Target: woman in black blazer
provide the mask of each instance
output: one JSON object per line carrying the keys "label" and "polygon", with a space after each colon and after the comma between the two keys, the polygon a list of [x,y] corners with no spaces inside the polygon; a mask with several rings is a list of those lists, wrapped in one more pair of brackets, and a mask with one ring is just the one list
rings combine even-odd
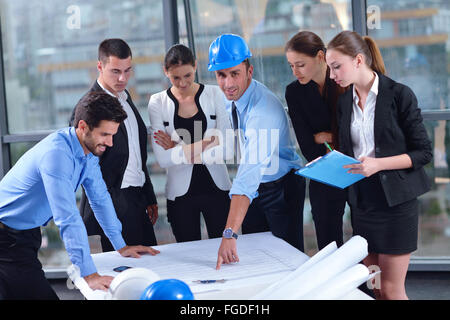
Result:
{"label": "woman in black blazer", "polygon": [[[298,79],[287,85],[285,95],[292,124],[302,153],[307,160],[311,161],[326,154],[328,150],[324,143],[326,142],[337,148],[336,105],[337,98],[344,90],[329,78],[329,69],[325,61],[325,44],[314,32],[302,31],[293,36],[287,43],[285,49],[288,62],[294,75]],[[342,245],[343,239],[342,221],[345,207],[346,197],[346,191],[311,180],[309,184],[309,196],[316,233],[319,250],[335,240],[338,246]]]}
{"label": "woman in black blazer", "polygon": [[369,255],[363,261],[366,266],[375,265],[381,269],[381,287],[375,290],[376,297],[383,299],[407,299],[404,284],[411,253],[417,249],[419,203],[417,197],[430,189],[429,182],[423,168],[432,158],[431,144],[424,126],[414,93],[407,87],[385,76],[384,64],[378,48],[373,40],[367,36],[363,38],[355,32],[345,31],[339,34],[329,43],[326,55],[327,63],[330,67],[330,77],[342,87],[351,86],[349,90],[338,99],[339,150],[360,160],[360,164],[344,166],[351,172],[362,174],[367,177],[349,188],[349,202],[351,209],[353,230],[355,234],[363,236],[368,242]]}

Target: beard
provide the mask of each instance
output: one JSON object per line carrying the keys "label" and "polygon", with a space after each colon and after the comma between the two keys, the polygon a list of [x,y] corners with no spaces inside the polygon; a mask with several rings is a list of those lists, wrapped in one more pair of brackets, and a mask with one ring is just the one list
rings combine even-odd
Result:
{"label": "beard", "polygon": [[[108,146],[101,144],[96,144],[89,131],[85,138],[84,144],[87,149],[93,154],[98,157],[100,157],[106,151],[106,147]],[[105,150],[101,150],[104,148],[105,148]]]}

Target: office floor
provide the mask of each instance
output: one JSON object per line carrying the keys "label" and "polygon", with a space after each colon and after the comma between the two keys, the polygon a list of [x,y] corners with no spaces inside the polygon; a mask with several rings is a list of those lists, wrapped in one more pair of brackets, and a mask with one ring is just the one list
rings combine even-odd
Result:
{"label": "office floor", "polygon": [[[406,288],[408,296],[412,300],[450,300],[450,272],[426,272],[414,271],[408,273],[406,281]],[[83,300],[84,298],[78,290],[72,288],[71,283],[68,284],[66,279],[54,279],[49,281],[61,300]]]}

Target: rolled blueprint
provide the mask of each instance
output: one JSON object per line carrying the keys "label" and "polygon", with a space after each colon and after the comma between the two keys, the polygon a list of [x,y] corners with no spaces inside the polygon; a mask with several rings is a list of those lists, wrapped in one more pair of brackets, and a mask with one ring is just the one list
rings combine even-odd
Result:
{"label": "rolled blueprint", "polygon": [[334,252],[337,248],[336,242],[332,242],[318,252],[299,267],[294,271],[290,273],[278,281],[274,283],[256,295],[250,298],[252,300],[257,300],[266,299],[266,295],[271,295],[275,290],[289,283],[294,279],[311,267],[320,261]]}
{"label": "rolled blueprint", "polygon": [[369,271],[367,267],[361,264],[356,264],[338,275],[329,281],[307,293],[298,299],[315,300],[335,300],[340,298],[344,296],[357,288],[369,279]]}
{"label": "rolled blueprint", "polygon": [[360,236],[354,236],[342,246],[332,253],[322,259],[305,270],[300,272],[294,271],[296,276],[291,278],[289,282],[284,283],[280,286],[278,286],[271,292],[260,299],[300,299],[313,290],[325,284],[341,273],[357,264],[366,257],[368,253],[366,240]]}

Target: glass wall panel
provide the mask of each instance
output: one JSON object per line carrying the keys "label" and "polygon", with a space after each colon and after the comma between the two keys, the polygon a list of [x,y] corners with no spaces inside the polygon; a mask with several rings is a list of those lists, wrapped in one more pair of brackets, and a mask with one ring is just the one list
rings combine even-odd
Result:
{"label": "glass wall panel", "polygon": [[432,141],[434,157],[431,163],[425,167],[430,180],[432,187],[431,191],[425,194],[420,197],[421,209],[419,219],[419,235],[418,250],[412,255],[423,257],[450,257],[450,173],[450,121],[442,120],[425,120],[425,125]]}
{"label": "glass wall panel", "polygon": [[387,72],[390,77],[411,87],[417,96],[419,104],[423,111],[449,109],[450,41],[450,4],[447,0],[425,1],[412,0],[406,1],[368,0],[369,11],[374,13],[368,20],[373,22],[379,19],[379,23],[369,23],[369,35],[376,39],[386,63]]}
{"label": "glass wall panel", "polygon": [[132,1],[110,0],[49,0],[45,1],[35,0],[0,0],[0,7],[5,77],[6,96],[8,107],[8,124],[10,133],[18,133],[36,130],[54,129],[66,126],[71,111],[78,100],[92,85],[97,76],[97,47],[104,38],[122,38],[127,41],[133,51],[134,75],[130,80],[128,88],[146,123],[148,123],[147,106],[150,93],[162,90],[165,84],[164,76],[160,66],[164,52],[164,39],[162,5],[162,0],[144,0]]}
{"label": "glass wall panel", "polygon": [[[369,16],[368,21],[369,35],[375,39],[381,50],[386,66],[388,76],[399,82],[406,84],[415,92],[419,105],[426,117],[430,111],[444,111],[449,110],[450,60],[450,4],[447,0],[425,1],[411,0],[407,1],[367,0]],[[450,204],[449,199],[450,121],[425,120],[425,124],[434,147],[434,157],[431,163],[426,167],[432,186],[432,190],[421,197],[421,211],[419,223],[419,246],[414,255],[435,257],[440,256],[450,257],[449,241],[450,237],[449,208]]]}

